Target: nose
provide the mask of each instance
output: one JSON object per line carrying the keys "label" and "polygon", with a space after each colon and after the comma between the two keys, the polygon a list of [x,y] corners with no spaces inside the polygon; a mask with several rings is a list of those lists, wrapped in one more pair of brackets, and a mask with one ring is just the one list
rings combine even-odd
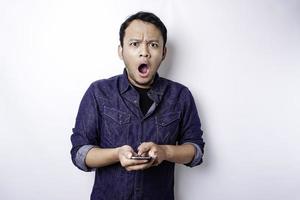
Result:
{"label": "nose", "polygon": [[149,58],[150,56],[150,55],[147,45],[144,44],[140,46],[140,57],[145,57]]}

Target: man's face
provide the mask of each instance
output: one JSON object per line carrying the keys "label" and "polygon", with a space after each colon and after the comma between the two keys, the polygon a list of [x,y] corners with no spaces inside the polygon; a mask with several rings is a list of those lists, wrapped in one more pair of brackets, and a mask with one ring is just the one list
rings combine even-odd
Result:
{"label": "man's face", "polygon": [[166,54],[166,48],[163,47],[163,38],[159,29],[154,26],[156,25],[138,20],[133,20],[125,30],[125,35],[123,41],[123,47],[119,46],[118,52],[120,57],[124,62],[127,72],[129,81],[134,85],[141,88],[149,88],[151,85],[155,77],[157,71]]}

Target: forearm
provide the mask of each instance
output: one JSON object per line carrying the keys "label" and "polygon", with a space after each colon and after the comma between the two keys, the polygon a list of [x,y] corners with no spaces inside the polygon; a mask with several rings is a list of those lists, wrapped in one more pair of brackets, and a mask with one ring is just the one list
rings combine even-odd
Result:
{"label": "forearm", "polygon": [[165,154],[165,160],[176,163],[181,164],[185,164],[190,163],[193,159],[195,155],[196,150],[193,144],[183,144],[181,145],[162,145],[163,150],[164,148]]}
{"label": "forearm", "polygon": [[118,152],[118,148],[103,149],[98,147],[95,147],[88,151],[88,152],[85,159],[85,163],[88,167],[92,168],[96,168],[105,166],[113,164],[119,162]]}

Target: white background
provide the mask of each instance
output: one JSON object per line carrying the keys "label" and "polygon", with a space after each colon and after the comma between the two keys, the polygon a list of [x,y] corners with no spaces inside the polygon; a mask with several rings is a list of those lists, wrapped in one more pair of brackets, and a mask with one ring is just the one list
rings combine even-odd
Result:
{"label": "white background", "polygon": [[80,100],[90,83],[98,79],[105,78],[122,73],[123,63],[117,58],[118,35],[119,27],[128,15],[140,10],[152,11],[158,15],[166,25],[169,31],[168,52],[167,58],[160,70],[160,75],[182,83],[189,87],[195,97],[203,125],[206,143],[204,163],[200,166],[192,169],[184,166],[177,166],[175,191],[177,199],[195,200],[254,200],[295,200],[300,198],[299,186],[300,182],[300,130],[299,126],[300,102],[300,0],[234,0],[230,1],[214,0],[202,0],[120,1],[26,0],[0,0],[0,7],[0,200],[60,200],[71,199],[76,200],[89,199],[94,174],[82,172],[72,165],[69,152],[71,147],[70,138]]}

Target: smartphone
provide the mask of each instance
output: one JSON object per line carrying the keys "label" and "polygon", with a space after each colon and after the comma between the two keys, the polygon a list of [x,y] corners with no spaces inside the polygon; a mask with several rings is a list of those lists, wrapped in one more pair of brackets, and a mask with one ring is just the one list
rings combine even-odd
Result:
{"label": "smartphone", "polygon": [[153,158],[150,156],[132,156],[131,159],[138,160],[150,160]]}

